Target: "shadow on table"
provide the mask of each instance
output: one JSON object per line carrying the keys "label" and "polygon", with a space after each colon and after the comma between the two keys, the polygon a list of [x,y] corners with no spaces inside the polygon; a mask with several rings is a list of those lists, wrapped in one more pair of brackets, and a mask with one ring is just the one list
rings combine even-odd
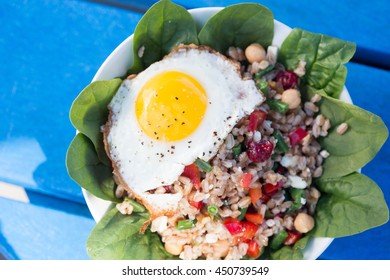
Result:
{"label": "shadow on table", "polygon": [[0,260],[9,259],[18,259],[18,257],[16,253],[13,249],[11,245],[7,242],[7,239],[3,236],[2,232],[2,228],[1,219],[0,221],[0,251],[6,255],[2,255],[0,252]]}

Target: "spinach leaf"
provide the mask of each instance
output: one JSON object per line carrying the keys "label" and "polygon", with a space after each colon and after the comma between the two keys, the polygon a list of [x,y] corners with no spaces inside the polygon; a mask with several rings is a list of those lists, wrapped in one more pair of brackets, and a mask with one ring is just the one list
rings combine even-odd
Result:
{"label": "spinach leaf", "polygon": [[244,49],[250,44],[256,42],[267,48],[272,42],[274,31],[274,20],[272,12],[267,8],[261,5],[252,3],[247,3],[229,6],[220,11],[209,19],[200,31],[198,36],[199,38],[200,44],[209,46],[223,54],[231,46],[239,47]]}
{"label": "spinach leaf", "polygon": [[343,64],[347,63],[351,59],[354,54],[357,46],[353,43],[325,35],[309,32],[295,27],[283,43],[280,49],[279,56],[279,61],[291,70],[295,69],[298,65],[299,61],[301,60],[306,62],[306,73],[302,78],[303,85],[308,85],[312,92],[322,93],[337,98],[339,98],[346,80],[347,70]]}
{"label": "spinach leaf", "polygon": [[134,32],[133,51],[134,63],[130,71],[132,73],[137,73],[146,68],[153,63],[162,59],[164,55],[170,53],[172,49],[180,44],[198,44],[197,30],[195,21],[186,9],[167,0],[161,0],[151,7],[140,20]]}
{"label": "spinach leaf", "polygon": [[110,165],[110,162],[104,150],[103,136],[100,130],[101,126],[108,120],[108,110],[107,106],[118,89],[121,83],[120,78],[107,81],[97,81],[92,83],[85,88],[74,101],[70,110],[70,119],[75,128],[89,138],[92,142],[97,152],[99,158],[105,165]]}
{"label": "spinach leaf", "polygon": [[[330,119],[332,127],[329,131],[328,136],[319,139],[321,146],[331,154],[324,162],[324,172],[321,178],[341,177],[356,171],[374,158],[388,137],[388,130],[381,118],[352,104],[348,104],[342,101],[323,95],[320,104],[320,113]],[[337,126],[344,122],[347,123],[349,128],[345,134],[339,135],[336,130]]]}
{"label": "spinach leaf", "polygon": [[299,240],[293,245],[295,246],[284,246],[280,249],[276,251],[271,252],[269,257],[273,260],[303,260],[304,256],[302,250],[306,247],[309,240],[310,236],[307,235]]}
{"label": "spinach leaf", "polygon": [[317,206],[315,218],[316,225],[313,231],[313,235],[319,237],[341,237],[356,234],[371,228],[378,226],[387,222],[389,218],[389,212],[382,192],[374,181],[362,174],[358,173],[354,173],[340,178],[321,179],[317,181],[317,185],[322,194]]}
{"label": "spinach leaf", "polygon": [[82,133],[78,133],[71,143],[68,149],[66,159],[66,164],[69,176],[82,187],[94,195],[105,200],[116,202],[120,200],[115,197],[115,183],[113,179],[111,167],[107,166],[100,161],[94,148],[94,146],[90,139]]}
{"label": "spinach leaf", "polygon": [[143,235],[139,232],[144,223],[149,220],[149,216],[148,212],[134,213],[130,215],[122,215],[115,207],[109,211],[95,227],[88,238],[87,243],[87,251],[89,256],[93,259],[136,260],[145,259],[174,259],[175,257],[167,253],[157,233],[153,233],[148,229]]}

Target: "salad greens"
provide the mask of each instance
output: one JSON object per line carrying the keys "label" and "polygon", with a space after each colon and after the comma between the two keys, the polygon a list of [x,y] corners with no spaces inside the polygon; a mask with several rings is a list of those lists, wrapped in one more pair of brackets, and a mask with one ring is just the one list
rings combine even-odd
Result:
{"label": "salad greens", "polygon": [[148,11],[141,19],[135,30],[133,44],[133,50],[134,64],[131,70],[132,73],[136,73],[146,68],[154,62],[158,61],[165,55],[171,52],[173,48],[180,44],[198,44],[197,31],[195,21],[186,9],[167,0],[161,0],[152,6]]}
{"label": "salad greens", "polygon": [[303,258],[303,250],[306,246],[311,236],[307,235],[303,238],[302,238],[296,242],[293,246],[284,246],[280,249],[276,251],[271,251],[270,254],[270,259],[275,260],[302,260]]}
{"label": "salad greens", "polygon": [[104,149],[103,140],[103,136],[100,130],[101,126],[108,120],[108,108],[106,108],[122,82],[120,79],[114,79],[110,81],[97,81],[92,83],[83,90],[75,100],[72,105],[70,112],[70,119],[74,127],[80,132],[87,136],[92,142],[101,161],[110,167],[110,163]]}
{"label": "salad greens", "polygon": [[347,73],[347,69],[343,64],[347,63],[355,53],[356,47],[354,43],[349,42],[321,34],[312,33],[295,27],[281,46],[279,59],[281,63],[291,70],[295,69],[298,65],[299,61],[306,61],[306,75],[302,78],[303,84],[309,87],[311,92],[320,93],[334,97],[339,98],[345,83]]}
{"label": "salad greens", "polygon": [[149,214],[146,210],[139,212],[134,212],[130,215],[122,215],[115,207],[110,210],[105,215],[92,231],[87,241],[87,252],[92,259],[129,259],[133,260],[146,259],[176,259],[171,254],[167,253],[157,234],[153,233],[148,229],[142,235],[140,232],[141,227],[149,220]]}
{"label": "salad greens", "polygon": [[[388,220],[388,209],[382,193],[378,186],[369,178],[356,172],[373,158],[388,137],[388,131],[382,120],[377,116],[353,105],[337,100],[344,86],[347,71],[344,65],[351,58],[355,51],[355,44],[335,38],[298,29],[294,29],[280,47],[279,61],[291,69],[295,69],[301,59],[306,61],[306,73],[302,81],[303,98],[307,100],[315,93],[321,94],[320,112],[331,120],[332,126],[328,136],[320,140],[321,146],[332,155],[325,160],[323,176],[315,182],[322,194],[315,213],[316,224],[315,229],[292,246],[284,246],[277,250],[267,249],[269,259],[303,259],[302,251],[311,237],[337,237],[355,234],[384,223]],[[223,9],[208,20],[201,30],[197,33],[195,22],[186,10],[168,0],[161,0],[146,13],[137,26],[134,36],[134,63],[129,72],[137,73],[170,52],[173,47],[180,44],[204,44],[224,53],[229,46],[237,46],[244,49],[250,43],[257,42],[265,46],[271,45],[274,29],[272,12],[263,6],[255,4],[238,4]],[[115,185],[109,160],[104,151],[101,128],[108,118],[107,106],[121,83],[120,78],[108,81],[100,81],[92,83],[83,90],[74,102],[70,111],[70,120],[78,131],[68,150],[66,162],[69,175],[82,187],[97,197],[114,202],[120,202],[115,196]],[[134,213],[130,215],[123,215],[114,207],[96,224],[87,241],[88,255],[93,259],[171,259],[176,258],[165,251],[164,247],[157,233],[153,233],[148,229],[141,235],[140,230],[149,218],[149,214],[143,206],[126,198],[134,207]],[[348,123],[349,129],[342,137],[335,130],[337,125],[344,122]],[[301,193],[291,193],[295,203],[300,203]]]}
{"label": "salad greens", "polygon": [[97,153],[90,139],[82,133],[78,133],[70,144],[66,159],[66,163],[70,177],[85,189],[97,197],[114,202],[119,202],[120,200],[115,197],[115,183],[112,174],[112,168],[106,165],[99,160]]}
{"label": "salad greens", "polygon": [[383,194],[379,187],[368,177],[359,173],[353,173],[340,178],[321,179],[317,181],[317,185],[322,195],[317,206],[316,217],[317,225],[314,230],[313,235],[327,237],[341,237],[355,234],[380,225],[389,219],[389,214]]}
{"label": "salad greens", "polygon": [[[322,96],[320,107],[321,113],[330,119],[332,126],[327,137],[320,138],[319,143],[332,155],[324,161],[324,172],[321,179],[340,177],[351,173],[358,170],[372,160],[385,142],[388,136],[388,130],[381,118],[354,105],[343,102],[327,96]],[[339,135],[336,130],[337,126],[343,123],[347,123],[349,128],[345,134]]]}
{"label": "salad greens", "polygon": [[269,46],[272,42],[274,30],[273,14],[269,9],[258,4],[238,4],[225,8],[210,18],[199,32],[199,40],[200,44],[209,46],[214,49],[224,54],[230,46],[235,46],[243,49],[250,44],[256,42],[265,47]]}

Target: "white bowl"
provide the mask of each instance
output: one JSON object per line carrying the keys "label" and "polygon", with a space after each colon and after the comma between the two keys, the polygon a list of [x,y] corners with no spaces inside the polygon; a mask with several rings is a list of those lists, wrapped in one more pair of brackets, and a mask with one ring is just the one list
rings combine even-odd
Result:
{"label": "white bowl", "polygon": [[[100,67],[93,79],[93,81],[102,80],[106,80],[124,76],[133,63],[133,53],[132,49],[133,35],[131,35],[118,46],[109,56]],[[98,222],[104,215],[112,203],[98,198],[83,189],[83,193],[88,207],[95,221]],[[304,258],[310,260],[318,258],[332,242],[334,238],[312,238],[304,250]],[[199,28],[213,15],[223,8],[219,7],[212,7],[210,8],[199,8],[189,10]],[[274,36],[272,44],[279,47],[290,32],[291,28],[276,20],[275,21]],[[352,103],[350,96],[346,88],[344,86],[340,99],[348,103]]]}

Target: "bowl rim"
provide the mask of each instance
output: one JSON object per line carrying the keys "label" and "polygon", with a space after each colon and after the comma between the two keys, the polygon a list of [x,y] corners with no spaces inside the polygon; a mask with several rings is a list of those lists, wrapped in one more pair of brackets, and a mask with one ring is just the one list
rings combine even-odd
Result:
{"label": "bowl rim", "polygon": [[[124,76],[133,63],[133,54],[132,45],[134,34],[131,34],[114,49],[101,65],[94,76],[92,82],[100,80],[106,80]],[[96,197],[86,190],[82,188],[82,192],[88,208],[95,221],[98,222],[110,208],[113,204],[112,202],[106,201]],[[304,260],[313,260],[318,258],[330,245],[335,238],[315,237],[310,239],[307,245],[303,250]],[[225,7],[202,7],[188,10],[195,20],[199,29],[205,23],[208,18]],[[277,46],[280,48],[282,42],[287,36],[291,32],[292,28],[275,19],[274,22],[274,38],[272,44]],[[352,104],[352,99],[345,85],[339,99]],[[123,55],[125,58],[123,61]]]}

